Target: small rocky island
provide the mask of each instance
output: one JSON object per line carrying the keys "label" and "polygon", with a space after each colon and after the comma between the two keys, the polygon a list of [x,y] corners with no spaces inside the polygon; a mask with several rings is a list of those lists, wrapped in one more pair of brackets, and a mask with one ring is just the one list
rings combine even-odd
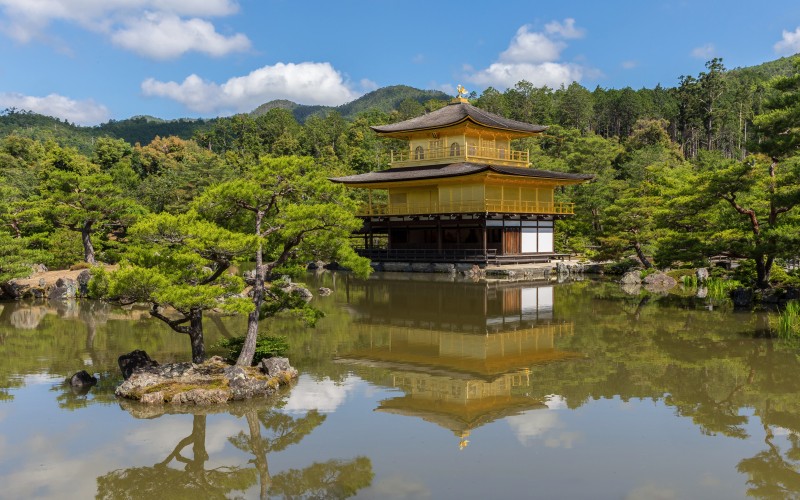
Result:
{"label": "small rocky island", "polygon": [[274,394],[282,386],[289,385],[298,375],[297,370],[290,365],[287,358],[276,357],[263,359],[257,367],[243,367],[232,365],[219,356],[214,356],[200,364],[187,362],[166,364],[162,365],[151,359],[147,353],[141,350],[137,350],[119,357],[119,365],[125,380],[115,391],[117,396],[153,405],[168,404],[211,405],[243,400]]}

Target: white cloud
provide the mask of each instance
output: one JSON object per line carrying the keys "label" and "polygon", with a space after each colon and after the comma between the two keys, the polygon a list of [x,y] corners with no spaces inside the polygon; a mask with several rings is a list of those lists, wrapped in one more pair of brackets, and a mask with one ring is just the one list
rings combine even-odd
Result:
{"label": "white cloud", "polygon": [[624,69],[633,69],[637,67],[638,66],[638,62],[633,60],[626,60],[628,61],[623,61],[620,66]]}
{"label": "white cloud", "polygon": [[350,376],[341,383],[337,383],[329,379],[316,381],[309,377],[300,375],[297,385],[293,388],[283,409],[290,412],[303,412],[316,409],[321,412],[333,412],[345,401],[348,394],[354,390],[360,379]]}
{"label": "white cloud", "polygon": [[694,48],[691,52],[691,56],[695,58],[702,59],[708,59],[713,57],[716,53],[716,49],[714,45],[710,43]]}
{"label": "white cloud", "polygon": [[782,33],[782,40],[778,42],[773,46],[776,53],[790,55],[795,54],[800,52],[800,26],[793,33],[785,30]]}
{"label": "white cloud", "polygon": [[371,80],[367,79],[363,79],[359,81],[361,88],[361,89],[368,92],[370,91],[377,90],[380,86],[375,82]]}
{"label": "white cloud", "polygon": [[566,85],[574,81],[578,81],[584,76],[584,69],[578,65],[566,63],[547,62],[540,64],[531,64],[527,63],[521,64],[495,63],[487,68],[468,77],[471,82],[485,86],[493,86],[503,88],[512,87],[521,80],[525,80],[537,87],[545,86],[556,87],[562,84]]}
{"label": "white cloud", "polygon": [[545,26],[545,30],[548,34],[557,35],[566,39],[571,39],[582,38],[585,34],[585,30],[576,27],[574,18],[568,18],[562,23],[555,21],[549,23]]}
{"label": "white cloud", "polygon": [[544,32],[534,32],[529,25],[524,25],[519,28],[507,49],[498,55],[498,60],[484,69],[477,71],[465,68],[467,80],[478,85],[505,88],[511,87],[521,80],[526,80],[537,86],[547,86],[554,87],[580,80],[587,73],[587,69],[577,64],[560,62],[562,51],[568,46],[564,40],[584,37],[585,31],[576,27],[574,19],[569,18],[561,22],[554,21],[546,25]]}
{"label": "white cloud", "polygon": [[72,23],[88,30],[106,35],[117,45],[140,54],[158,59],[165,59],[179,56],[188,51],[196,51],[216,56],[249,49],[250,41],[244,34],[237,34],[227,37],[217,33],[213,24],[203,18],[231,15],[238,11],[238,4],[231,0],[205,0],[201,2],[189,0],[0,0],[0,5],[5,19],[0,25],[0,30],[16,41],[26,43],[35,40],[48,41],[49,24],[58,21]]}
{"label": "white cloud", "polygon": [[565,43],[550,39],[546,34],[533,32],[529,31],[530,27],[526,25],[519,28],[515,36],[512,40],[507,50],[500,54],[499,60],[506,63],[539,63],[549,61],[557,60],[560,56],[561,51],[566,47]]}
{"label": "white cloud", "polygon": [[81,125],[96,125],[109,119],[110,113],[107,107],[90,99],[81,101],[74,100],[57,94],[50,94],[44,97],[28,96],[17,93],[0,93],[0,109],[9,108],[15,108],[34,112],[44,115],[60,118]]}
{"label": "white cloud", "polygon": [[144,56],[156,59],[171,59],[193,50],[217,57],[233,52],[250,49],[250,40],[242,34],[225,37],[217,33],[212,23],[196,18],[185,20],[173,14],[147,12],[143,18],[131,20],[125,27],[111,34],[112,43]]}
{"label": "white cloud", "polygon": [[[564,425],[558,417],[558,412],[552,409],[542,410],[529,411],[506,419],[521,444],[528,446],[539,439],[547,447],[569,449],[581,440],[581,434],[573,431],[563,431]],[[548,407],[551,403],[554,408],[560,408],[563,399],[548,399]]]}
{"label": "white cloud", "polygon": [[287,99],[303,104],[338,105],[351,101],[358,95],[329,63],[302,62],[304,63],[278,63],[272,66],[264,66],[244,76],[232,78],[222,84],[207,81],[195,74],[190,75],[182,82],[162,82],[151,78],[144,81],[141,86],[143,93],[148,96],[166,97],[181,103],[191,110],[199,113],[222,112],[239,112],[250,111],[259,105],[274,99]]}

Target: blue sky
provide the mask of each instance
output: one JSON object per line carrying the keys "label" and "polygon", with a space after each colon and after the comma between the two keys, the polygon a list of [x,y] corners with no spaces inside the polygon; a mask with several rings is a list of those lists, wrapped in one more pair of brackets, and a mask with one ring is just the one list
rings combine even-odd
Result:
{"label": "blue sky", "polygon": [[316,1],[279,0],[0,0],[0,109],[14,106],[88,125],[145,114],[166,118],[217,116],[249,111],[267,101],[282,98],[305,104],[341,105],[377,88],[399,84],[454,93],[458,84],[480,93],[490,85],[502,91],[522,79],[553,87],[577,81],[592,90],[597,84],[605,88],[675,86],[680,75],[697,75],[711,57],[722,57],[727,68],[749,66],[800,52],[800,2],[794,0],[747,2],[739,0],[659,1],[655,0],[455,2],[364,0]]}

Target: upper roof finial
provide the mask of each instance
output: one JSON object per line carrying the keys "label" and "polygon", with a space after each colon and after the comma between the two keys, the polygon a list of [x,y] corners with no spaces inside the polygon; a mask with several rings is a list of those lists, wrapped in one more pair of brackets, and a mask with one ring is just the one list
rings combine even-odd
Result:
{"label": "upper roof finial", "polygon": [[466,96],[468,92],[466,88],[459,84],[457,87],[457,95],[452,101],[452,103],[468,103]]}

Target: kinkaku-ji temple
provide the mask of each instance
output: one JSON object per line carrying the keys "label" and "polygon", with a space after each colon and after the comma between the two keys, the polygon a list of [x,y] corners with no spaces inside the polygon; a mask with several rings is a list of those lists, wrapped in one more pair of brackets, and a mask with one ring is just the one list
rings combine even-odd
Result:
{"label": "kinkaku-ji temple", "polygon": [[[557,187],[581,183],[591,179],[591,175],[531,169],[529,151],[512,150],[512,140],[542,134],[547,127],[507,119],[472,106],[461,94],[464,90],[459,86],[459,95],[450,104],[428,114],[393,124],[371,127],[379,136],[407,141],[408,146],[403,152],[392,151],[390,169],[330,179],[350,187],[368,190],[367,202],[358,215],[364,222],[358,236],[363,238],[362,254],[375,262],[411,261],[489,264],[544,262],[554,258],[554,221],[574,214],[574,204],[556,201],[554,195]],[[387,201],[378,204],[376,197]]]}
{"label": "kinkaku-ji temple", "polygon": [[556,340],[573,335],[574,323],[559,319],[553,311],[555,286],[500,282],[459,282],[387,278],[348,283],[349,308],[355,319],[353,326],[359,333],[359,343],[336,359],[341,363],[381,368],[388,372],[389,380],[372,381],[400,389],[404,395],[381,401],[377,411],[419,418],[451,431],[465,448],[472,431],[498,419],[528,411],[547,408],[545,399],[533,396],[536,380],[531,374],[531,367],[541,364],[581,359],[580,355],[557,349]]}

